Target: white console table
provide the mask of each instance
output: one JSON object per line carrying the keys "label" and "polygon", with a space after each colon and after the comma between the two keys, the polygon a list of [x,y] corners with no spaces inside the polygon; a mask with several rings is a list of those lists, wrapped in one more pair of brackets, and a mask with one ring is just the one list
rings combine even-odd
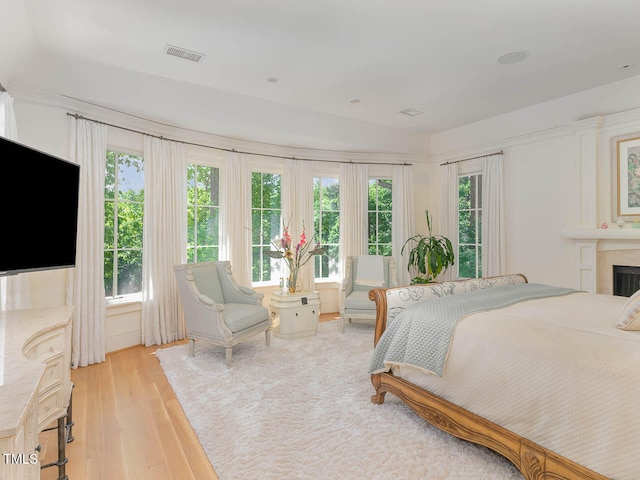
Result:
{"label": "white console table", "polygon": [[[72,306],[51,308],[5,311],[0,312],[0,480],[39,480],[41,466],[38,457],[40,448],[38,438],[40,432],[54,420],[58,420],[58,429],[64,427],[71,395],[70,369],[71,351],[71,330]],[[61,478],[67,478],[63,471],[66,460],[59,466]]]}
{"label": "white console table", "polygon": [[314,291],[304,291],[293,293],[274,293],[271,297],[269,305],[269,309],[274,329],[275,336],[287,339],[299,338],[318,334],[317,333],[320,309],[319,294]]}

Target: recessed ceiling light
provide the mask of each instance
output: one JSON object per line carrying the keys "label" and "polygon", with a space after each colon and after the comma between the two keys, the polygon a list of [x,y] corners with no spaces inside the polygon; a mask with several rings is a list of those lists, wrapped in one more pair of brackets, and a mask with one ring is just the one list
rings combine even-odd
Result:
{"label": "recessed ceiling light", "polygon": [[506,53],[498,57],[497,63],[506,65],[507,64],[513,64],[522,61],[528,57],[529,53],[525,51],[515,51],[513,52]]}
{"label": "recessed ceiling light", "polygon": [[361,101],[358,99],[352,99],[350,102],[350,103],[355,104],[359,103]]}
{"label": "recessed ceiling light", "polygon": [[404,114],[410,116],[415,116],[423,114],[424,112],[416,110],[411,108],[407,108],[399,112],[399,113]]}
{"label": "recessed ceiling light", "polygon": [[271,76],[272,77],[267,77],[267,82],[271,83],[275,83],[279,81],[279,78]]}

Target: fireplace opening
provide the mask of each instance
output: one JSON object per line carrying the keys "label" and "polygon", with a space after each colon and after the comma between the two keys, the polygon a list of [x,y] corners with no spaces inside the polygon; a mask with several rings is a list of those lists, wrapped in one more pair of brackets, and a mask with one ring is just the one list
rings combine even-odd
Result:
{"label": "fireplace opening", "polygon": [[639,290],[640,290],[640,266],[625,266],[613,265],[613,295],[629,297]]}

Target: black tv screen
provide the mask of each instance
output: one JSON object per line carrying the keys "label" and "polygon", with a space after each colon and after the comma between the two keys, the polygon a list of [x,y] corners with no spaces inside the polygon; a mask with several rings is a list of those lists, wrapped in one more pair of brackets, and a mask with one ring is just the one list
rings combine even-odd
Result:
{"label": "black tv screen", "polygon": [[3,173],[0,177],[0,223],[2,230],[2,245],[0,249],[0,276],[40,270],[75,267],[76,253],[80,166],[0,136],[0,168]]}

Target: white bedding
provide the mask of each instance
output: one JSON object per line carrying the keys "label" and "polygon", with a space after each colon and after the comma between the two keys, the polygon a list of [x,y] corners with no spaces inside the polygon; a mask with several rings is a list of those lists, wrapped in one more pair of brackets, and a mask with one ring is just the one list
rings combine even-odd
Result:
{"label": "white bedding", "polygon": [[624,331],[615,327],[618,315],[627,298],[591,294],[582,292],[565,296],[525,301],[499,310],[472,314],[459,321],[442,378],[405,367],[393,367],[393,373],[412,382],[557,453],[607,477],[620,480],[636,480],[640,478],[640,357],[640,332]]}

